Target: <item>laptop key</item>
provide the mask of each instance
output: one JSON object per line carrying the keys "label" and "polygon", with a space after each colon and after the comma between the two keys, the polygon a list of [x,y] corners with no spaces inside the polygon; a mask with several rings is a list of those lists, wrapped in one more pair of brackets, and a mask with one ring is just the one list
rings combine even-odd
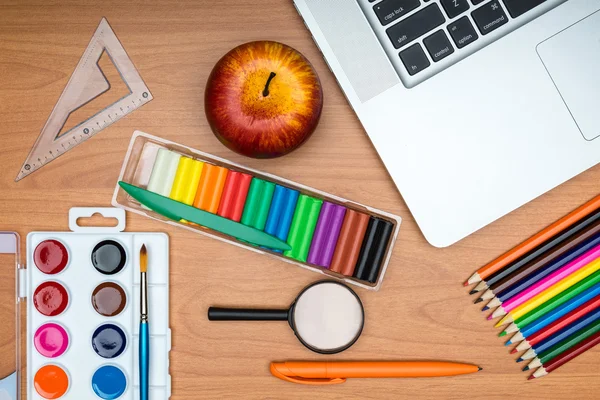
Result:
{"label": "laptop key", "polygon": [[403,47],[415,39],[431,31],[444,23],[445,19],[438,5],[433,3],[392,26],[386,30],[389,38],[396,49]]}
{"label": "laptop key", "polygon": [[418,42],[399,53],[401,59],[405,66],[409,74],[412,76],[430,66],[430,63],[420,44]]}
{"label": "laptop key", "polygon": [[482,35],[485,35],[500,27],[508,22],[508,18],[501,6],[498,0],[495,0],[484,5],[471,13],[472,16]]}
{"label": "laptop key", "polygon": [[538,6],[545,2],[547,0],[504,0],[505,5],[512,18],[516,18]]}
{"label": "laptop key", "polygon": [[372,7],[378,17],[382,25],[386,25],[405,15],[420,6],[420,0],[385,0]]}
{"label": "laptop key", "polygon": [[479,37],[470,21],[467,16],[465,16],[448,25],[448,30],[454,41],[456,45],[459,49],[464,47],[478,39]]}
{"label": "laptop key", "polygon": [[454,49],[448,38],[446,34],[443,30],[440,30],[425,39],[424,38],[423,42],[429,53],[433,61],[437,62],[441,60],[451,54],[454,53]]}
{"label": "laptop key", "polygon": [[486,0],[472,0],[470,1],[474,4],[472,5],[477,5],[485,1]]}
{"label": "laptop key", "polygon": [[469,9],[469,4],[467,0],[440,0],[441,3],[450,19],[454,18],[461,14]]}

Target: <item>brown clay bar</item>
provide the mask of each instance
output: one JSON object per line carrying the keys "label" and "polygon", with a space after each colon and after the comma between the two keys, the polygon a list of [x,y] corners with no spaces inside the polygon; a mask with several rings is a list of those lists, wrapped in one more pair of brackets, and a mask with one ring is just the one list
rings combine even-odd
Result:
{"label": "brown clay bar", "polygon": [[352,276],[356,265],[367,226],[369,221],[369,216],[365,214],[352,210],[348,209],[345,216],[340,233],[332,261],[329,270],[348,276]]}

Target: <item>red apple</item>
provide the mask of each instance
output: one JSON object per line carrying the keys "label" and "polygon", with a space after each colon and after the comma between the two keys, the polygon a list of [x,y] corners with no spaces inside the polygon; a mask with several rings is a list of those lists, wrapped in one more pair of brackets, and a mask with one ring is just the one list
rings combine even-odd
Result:
{"label": "red apple", "polygon": [[216,137],[226,146],[237,153],[256,158],[271,158],[285,155],[302,145],[311,135],[317,126],[323,106],[323,96],[321,84],[316,72],[308,60],[296,50],[281,43],[269,41],[257,41],[244,44],[233,49],[220,59],[210,74],[205,93],[205,110],[208,121]]}

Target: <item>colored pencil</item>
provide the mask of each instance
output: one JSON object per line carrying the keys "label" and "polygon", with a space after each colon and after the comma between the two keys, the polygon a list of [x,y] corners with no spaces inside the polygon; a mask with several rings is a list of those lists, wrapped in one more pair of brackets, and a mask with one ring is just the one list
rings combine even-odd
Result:
{"label": "colored pencil", "polygon": [[551,360],[532,374],[528,379],[535,379],[544,376],[594,347],[600,343],[600,332],[598,332]]}
{"label": "colored pencil", "polygon": [[525,360],[533,358],[549,349],[563,340],[597,321],[600,317],[600,310],[597,310],[576,321],[558,332],[554,335],[540,342],[535,345],[522,355],[521,354],[520,359]]}
{"label": "colored pencil", "polygon": [[597,321],[580,330],[570,336],[539,355],[527,366],[527,370],[539,367],[583,341],[597,333],[600,332],[600,320]]}
{"label": "colored pencil", "polygon": [[550,298],[600,269],[600,245],[565,266],[559,270],[548,276],[522,292],[504,302],[499,306],[506,312],[511,312],[512,317],[515,319],[528,312]]}
{"label": "colored pencil", "polygon": [[[578,234],[552,249],[548,252],[532,261],[522,268],[492,285],[480,298],[484,300],[491,299],[495,296],[501,301],[505,301],[519,293],[532,285],[600,244],[600,220]],[[479,298],[476,302],[480,302]]]}
{"label": "colored pencil", "polygon": [[515,332],[520,329],[523,336],[527,337],[547,326],[583,304],[600,296],[600,283],[598,283],[577,296],[574,297],[560,306],[540,316],[535,316],[530,320],[523,318],[508,326],[499,336],[503,336],[510,333]]}
{"label": "colored pencil", "polygon": [[518,351],[522,351],[541,342],[579,319],[596,310],[600,310],[600,297],[595,297],[576,308],[550,324],[526,337],[521,332],[517,332],[507,343],[509,345],[522,340],[522,341],[515,349]]}
{"label": "colored pencil", "polygon": [[516,260],[539,247],[568,228],[600,208],[600,195],[599,195],[562,218],[514,248],[482,267],[472,276],[465,282],[465,286],[476,283],[487,278]]}
{"label": "colored pencil", "polygon": [[549,251],[554,247],[562,243],[591,225],[600,220],[600,210],[596,209],[593,213],[586,216],[538,247],[488,277],[475,287],[470,293],[477,292],[485,289],[499,281],[505,277],[522,268],[528,263]]}
{"label": "colored pencil", "polygon": [[[586,290],[600,281],[600,258],[589,265],[591,266],[581,270],[536,296],[527,302],[516,308],[498,322],[496,327],[520,318],[531,318],[530,314],[533,315],[542,315]],[[594,272],[589,274],[592,270]]]}
{"label": "colored pencil", "polygon": [[[518,326],[527,325],[531,323],[551,311],[592,287],[600,282],[600,271],[596,271],[596,272],[552,298],[526,314],[518,318],[514,321]],[[496,324],[496,327],[502,326],[502,320]],[[579,306],[581,304],[577,304],[575,307]]]}

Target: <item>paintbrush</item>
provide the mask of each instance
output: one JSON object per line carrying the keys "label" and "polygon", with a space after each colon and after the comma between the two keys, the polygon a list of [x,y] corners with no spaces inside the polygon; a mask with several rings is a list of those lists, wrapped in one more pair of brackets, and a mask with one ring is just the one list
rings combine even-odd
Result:
{"label": "paintbrush", "polygon": [[147,284],[147,252],[145,244],[143,244],[140,251],[140,273],[141,271],[140,290],[141,295],[140,297],[140,322],[139,345],[139,361],[140,393],[140,400],[148,400],[149,390],[149,361],[150,355],[149,340],[148,313]]}

